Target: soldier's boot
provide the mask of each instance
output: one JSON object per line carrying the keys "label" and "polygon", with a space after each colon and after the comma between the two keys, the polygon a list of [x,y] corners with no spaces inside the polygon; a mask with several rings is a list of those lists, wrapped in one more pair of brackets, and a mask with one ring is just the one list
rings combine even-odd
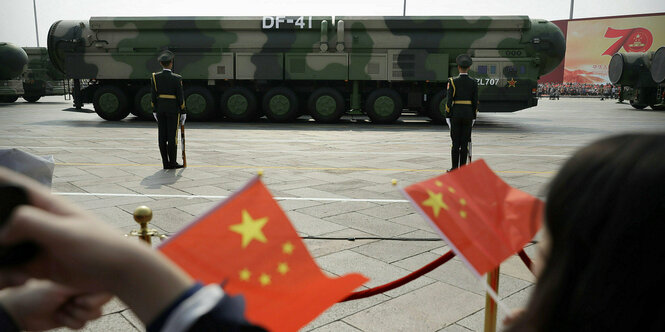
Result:
{"label": "soldier's boot", "polygon": [[177,148],[176,144],[169,144],[168,149],[169,165],[169,169],[172,169],[183,168],[183,165],[176,163],[177,157],[176,158],[177,153]]}

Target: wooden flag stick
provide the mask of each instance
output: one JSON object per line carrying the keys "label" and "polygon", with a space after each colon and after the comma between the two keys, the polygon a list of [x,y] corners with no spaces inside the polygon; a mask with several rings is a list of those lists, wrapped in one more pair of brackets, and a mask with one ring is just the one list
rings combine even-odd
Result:
{"label": "wooden flag stick", "polygon": [[185,129],[184,124],[181,124],[181,135],[182,147],[182,151],[183,167],[186,168],[187,166],[186,156],[185,147]]}
{"label": "wooden flag stick", "polygon": [[[484,328],[484,332],[496,332],[497,312],[497,304],[502,302],[495,302],[489,291],[486,297],[485,315]],[[487,273],[487,282],[489,286],[494,292],[498,292],[499,278],[499,266],[497,268]]]}

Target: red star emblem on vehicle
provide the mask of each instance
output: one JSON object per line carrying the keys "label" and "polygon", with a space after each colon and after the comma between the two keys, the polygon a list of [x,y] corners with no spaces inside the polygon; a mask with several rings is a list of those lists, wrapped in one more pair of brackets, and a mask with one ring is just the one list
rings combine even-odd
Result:
{"label": "red star emblem on vehicle", "polygon": [[511,79],[511,80],[506,83],[508,83],[508,87],[516,87],[516,85],[517,81],[512,78]]}

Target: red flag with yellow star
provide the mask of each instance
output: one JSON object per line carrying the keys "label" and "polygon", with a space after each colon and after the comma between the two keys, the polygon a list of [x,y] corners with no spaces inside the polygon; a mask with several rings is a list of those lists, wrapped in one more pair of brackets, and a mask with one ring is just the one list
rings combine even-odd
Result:
{"label": "red flag with yellow star", "polygon": [[302,327],[332,305],[345,297],[369,279],[359,274],[352,274],[337,278],[329,278],[317,266],[285,214],[260,180],[256,178],[241,190],[163,244],[159,249],[193,277],[204,283],[225,283],[224,290],[230,295],[242,294],[246,302],[246,317],[248,321],[273,331],[294,331]]}
{"label": "red flag with yellow star", "polygon": [[403,190],[411,201],[436,228],[455,253],[463,259],[479,276],[499,266],[501,262],[518,251],[535,236],[541,225],[543,202],[530,195],[509,186],[491,170],[483,160],[478,160],[470,164],[434,178],[408,186]]}

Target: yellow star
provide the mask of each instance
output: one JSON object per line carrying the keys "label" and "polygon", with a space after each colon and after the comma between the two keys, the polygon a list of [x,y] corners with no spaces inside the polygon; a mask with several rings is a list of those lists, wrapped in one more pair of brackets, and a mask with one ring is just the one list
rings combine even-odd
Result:
{"label": "yellow star", "polygon": [[437,180],[436,182],[435,180],[435,185],[439,187],[442,187],[443,185],[443,183]]}
{"label": "yellow star", "polygon": [[465,204],[466,206],[466,200],[462,198],[459,200],[459,203],[464,206]]}
{"label": "yellow star", "polygon": [[517,80],[516,82],[512,77],[511,80],[506,83],[508,83],[508,87],[516,87]]}
{"label": "yellow star", "polygon": [[467,216],[467,212],[463,210],[460,211],[460,216],[465,219]]}
{"label": "yellow star", "polygon": [[242,238],[242,248],[246,248],[252,240],[256,240],[263,243],[267,243],[267,239],[263,233],[262,229],[268,221],[268,218],[266,217],[254,220],[251,216],[246,210],[242,210],[242,223],[232,225],[228,228],[232,231],[241,234]]}
{"label": "yellow star", "polygon": [[456,192],[454,188],[450,187],[448,187],[449,192],[453,193],[454,194]]}
{"label": "yellow star", "polygon": [[271,283],[271,279],[269,275],[264,273],[260,275],[259,281],[262,286],[266,286],[270,284]]}
{"label": "yellow star", "polygon": [[291,255],[290,254],[293,252],[294,248],[293,244],[289,243],[291,242],[287,242],[283,244],[282,249],[283,253]]}
{"label": "yellow star", "polygon": [[435,193],[429,190],[427,190],[429,197],[428,199],[422,202],[422,205],[432,207],[434,214],[435,217],[438,217],[441,208],[448,210],[448,206],[443,202],[443,194],[441,193]]}
{"label": "yellow star", "polygon": [[288,271],[289,273],[289,266],[284,262],[280,263],[279,262],[277,269],[280,274],[285,275]]}
{"label": "yellow star", "polygon": [[246,267],[239,272],[239,276],[240,280],[245,281],[249,281],[249,280],[251,276],[251,273]]}

